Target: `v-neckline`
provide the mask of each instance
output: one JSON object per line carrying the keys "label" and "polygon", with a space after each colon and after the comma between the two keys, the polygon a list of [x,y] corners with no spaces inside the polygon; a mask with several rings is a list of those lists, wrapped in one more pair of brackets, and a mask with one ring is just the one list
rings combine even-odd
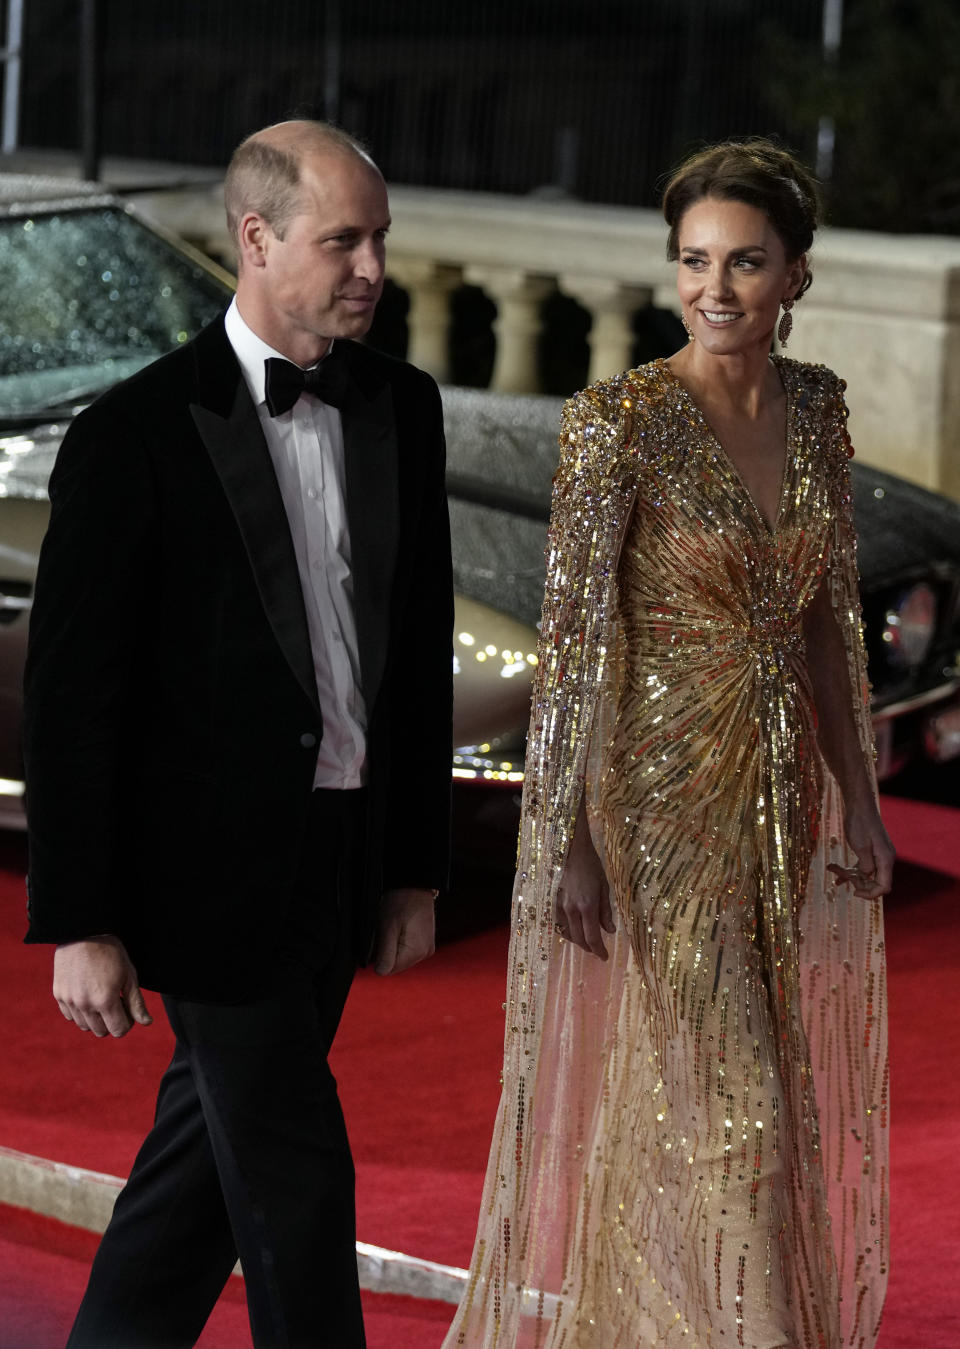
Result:
{"label": "v-neckline", "polygon": [[756,520],[768,537],[776,538],[781,528],[792,463],[793,424],[794,404],[789,382],[784,378],[780,360],[774,355],[772,360],[785,395],[786,402],[784,428],[784,462],[775,518],[772,523],[761,511],[738,469],[691,392],[663,357],[657,359],[657,364],[667,380],[677,388],[713,443],[715,456],[721,463],[729,477],[733,480]]}

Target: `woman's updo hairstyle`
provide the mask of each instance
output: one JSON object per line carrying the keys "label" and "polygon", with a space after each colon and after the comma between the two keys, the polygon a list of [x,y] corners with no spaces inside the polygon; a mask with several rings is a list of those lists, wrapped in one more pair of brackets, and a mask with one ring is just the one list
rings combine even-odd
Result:
{"label": "woman's updo hairstyle", "polygon": [[[663,214],[669,228],[666,257],[673,262],[679,258],[678,233],[683,216],[690,207],[705,198],[738,201],[761,210],[767,217],[783,243],[789,261],[793,261],[810,250],[820,214],[820,195],[815,177],[789,152],[763,137],[723,142],[692,154],[678,166],[667,183],[662,202]],[[797,298],[812,285],[812,272],[807,268]]]}

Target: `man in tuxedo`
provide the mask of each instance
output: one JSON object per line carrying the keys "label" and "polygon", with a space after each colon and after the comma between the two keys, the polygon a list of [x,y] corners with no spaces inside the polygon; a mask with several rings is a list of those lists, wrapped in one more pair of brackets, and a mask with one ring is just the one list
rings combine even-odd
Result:
{"label": "man in tuxedo", "polygon": [[151,1023],[141,986],[161,993],[177,1047],[160,1089],[155,1120],[105,1235],[69,1342],[71,1349],[167,1349],[194,1344],[238,1256],[244,1271],[254,1344],[260,1349],[364,1345],[356,1264],[353,1167],[328,1054],[356,964],[372,957],[380,974],[400,971],[433,952],[433,902],[448,872],[452,599],[441,411],[436,384],[419,370],[361,347],[382,289],[389,213],[384,181],[366,153],[345,133],[317,122],[291,121],[259,131],[237,149],[226,178],[226,204],[239,258],[237,296],[222,320],[95,402],[69,429],[50,482],[51,521],[40,559],[26,671],[25,749],[30,840],[28,941],[55,942],[54,995],[65,1018],[101,1037]]}

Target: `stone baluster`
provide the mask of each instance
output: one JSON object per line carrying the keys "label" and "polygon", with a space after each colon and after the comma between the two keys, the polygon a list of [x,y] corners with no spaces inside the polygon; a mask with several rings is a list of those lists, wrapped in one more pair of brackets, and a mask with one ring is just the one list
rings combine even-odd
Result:
{"label": "stone baluster", "polygon": [[496,354],[490,388],[502,392],[536,392],[539,387],[537,364],[537,339],[541,329],[540,307],[543,300],[556,288],[553,279],[518,270],[484,267],[468,267],[465,278],[471,283],[480,286],[497,306],[497,316],[493,325],[496,341]]}
{"label": "stone baluster", "polygon": [[652,303],[653,293],[650,287],[627,285],[608,280],[566,275],[560,278],[561,289],[585,307],[591,315],[591,326],[588,339],[590,348],[589,383],[609,377],[630,367],[634,340],[632,320],[634,313]]}
{"label": "stone baluster", "polygon": [[390,279],[407,292],[409,303],[407,322],[409,335],[407,358],[415,365],[431,374],[439,383],[449,381],[449,339],[451,315],[450,296],[462,283],[463,269],[425,260],[389,258],[387,270]]}

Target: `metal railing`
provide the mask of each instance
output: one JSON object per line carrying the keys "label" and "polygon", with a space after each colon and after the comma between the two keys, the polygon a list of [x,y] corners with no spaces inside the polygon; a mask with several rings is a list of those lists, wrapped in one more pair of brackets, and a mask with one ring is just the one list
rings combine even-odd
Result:
{"label": "metal railing", "polygon": [[[99,138],[104,156],[221,167],[239,140],[254,128],[296,113],[333,118],[367,141],[389,180],[425,186],[511,193],[542,192],[595,201],[652,206],[658,177],[691,142],[741,131],[793,132],[773,99],[770,51],[819,44],[819,0],[652,0],[524,0],[489,0],[483,7],[450,5],[448,0],[408,0],[403,6],[375,0],[289,0],[274,6],[231,0],[167,0],[163,5],[114,0],[16,0],[23,13],[23,77],[19,141],[34,149],[73,149],[84,129],[82,88],[90,62],[89,23],[98,18],[95,52]],[[807,119],[800,148],[812,153],[816,135],[815,119]]]}
{"label": "metal railing", "polygon": [[0,61],[3,65],[4,80],[3,84],[2,129],[0,136],[0,149],[5,154],[10,154],[17,148],[19,131],[20,93],[22,66],[22,52],[24,0],[7,0],[5,45],[0,51]]}

